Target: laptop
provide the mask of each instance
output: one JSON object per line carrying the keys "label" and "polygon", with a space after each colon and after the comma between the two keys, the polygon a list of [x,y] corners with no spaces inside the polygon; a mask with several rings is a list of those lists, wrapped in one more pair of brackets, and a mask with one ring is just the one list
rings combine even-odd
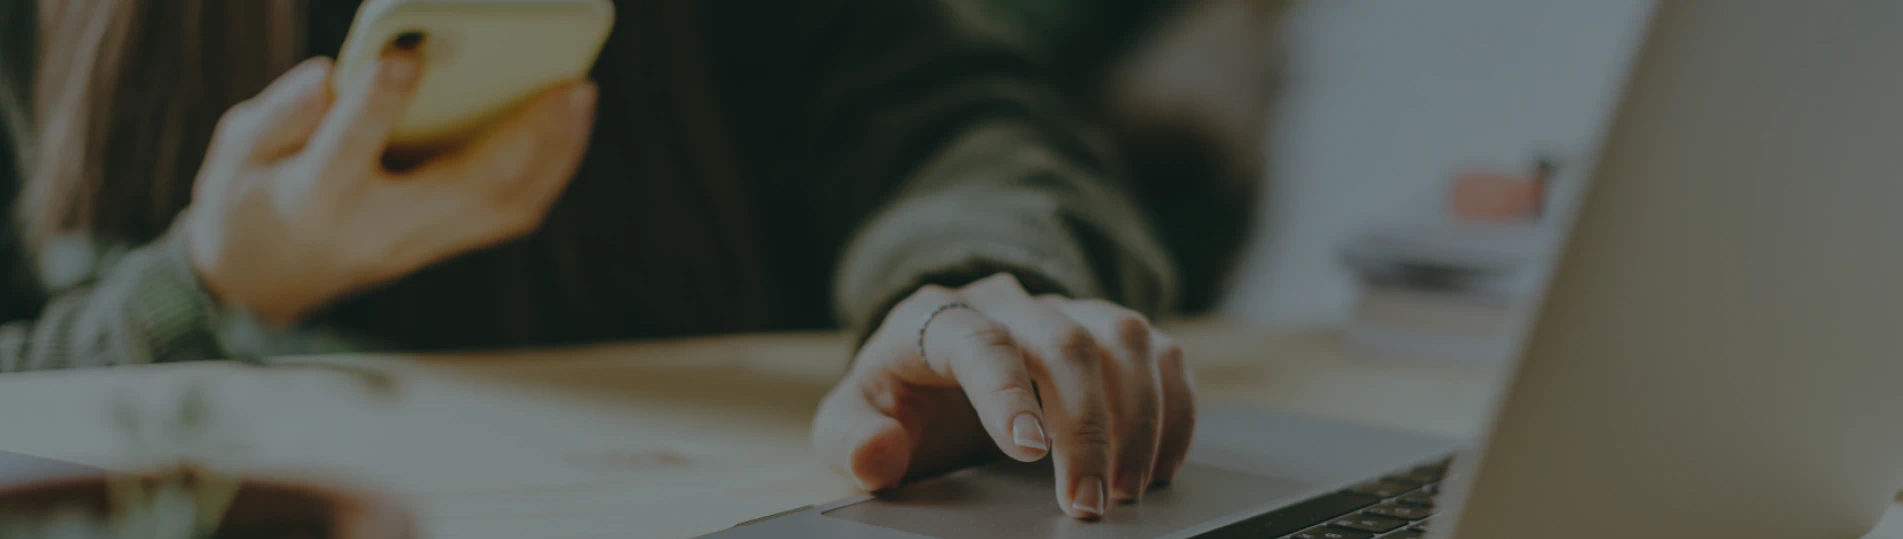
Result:
{"label": "laptop", "polygon": [[1903,236],[1903,1],[1676,0],[1657,3],[1637,59],[1543,303],[1484,432],[1473,440],[1455,440],[1237,408],[1205,410],[1188,465],[1174,483],[1093,523],[1068,519],[1050,501],[1049,463],[1004,463],[970,469],[893,490],[770,517],[712,534],[717,539],[1079,538],[1452,539],[1757,538],[1854,539],[1869,533],[1903,484]]}

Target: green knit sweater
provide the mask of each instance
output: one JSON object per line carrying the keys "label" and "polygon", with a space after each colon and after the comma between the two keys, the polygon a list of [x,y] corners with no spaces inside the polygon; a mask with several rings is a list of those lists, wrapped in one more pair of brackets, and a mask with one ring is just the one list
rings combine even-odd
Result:
{"label": "green knit sweater", "polygon": [[[938,0],[835,0],[810,3],[762,0],[714,10],[703,22],[711,39],[747,39],[745,46],[714,46],[713,63],[814,67],[850,58],[853,65],[788,82],[810,86],[811,102],[775,106],[856,118],[858,131],[823,143],[834,158],[810,171],[839,200],[877,200],[841,245],[813,245],[814,252],[840,252],[829,282],[808,283],[815,289],[831,289],[831,318],[841,327],[861,334],[878,322],[888,307],[924,282],[951,283],[1000,271],[1016,273],[1039,288],[1082,297],[1105,297],[1153,314],[1164,310],[1175,296],[1175,271],[1095,132],[1067,112],[1039,71],[1022,69],[1035,46],[1008,38],[971,4]],[[56,242],[28,259],[9,233],[0,255],[15,268],[0,296],[15,312],[30,301],[32,308],[0,327],[0,372],[309,353],[360,351],[385,348],[323,327],[269,328],[215,303],[197,281],[176,233],[144,245],[120,245],[82,237]],[[24,48],[32,43],[29,16],[0,11],[0,116],[23,139]],[[729,103],[730,111],[764,111],[760,103]],[[758,118],[761,130],[782,118]],[[34,2],[7,2],[4,11]],[[10,197],[16,181],[0,188]]]}

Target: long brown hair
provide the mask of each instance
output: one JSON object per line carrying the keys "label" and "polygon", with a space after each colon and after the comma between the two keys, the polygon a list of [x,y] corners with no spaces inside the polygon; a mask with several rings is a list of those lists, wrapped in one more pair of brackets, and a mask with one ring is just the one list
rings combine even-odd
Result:
{"label": "long brown hair", "polygon": [[[498,346],[760,329],[770,323],[767,289],[749,193],[738,184],[691,0],[618,0],[621,15],[593,74],[603,91],[593,146],[580,172],[540,232],[528,238],[455,259],[339,305],[326,318],[374,337],[415,348]],[[189,202],[191,185],[219,115],[256,92],[307,55],[307,3],[328,0],[41,0],[41,52],[34,89],[35,155],[19,205],[30,244],[73,232],[134,245],[157,239]]]}

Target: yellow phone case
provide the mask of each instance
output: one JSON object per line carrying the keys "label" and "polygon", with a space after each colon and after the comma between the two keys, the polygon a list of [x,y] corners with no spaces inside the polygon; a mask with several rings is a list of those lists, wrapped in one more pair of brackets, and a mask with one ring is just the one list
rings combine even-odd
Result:
{"label": "yellow phone case", "polygon": [[334,91],[341,92],[372,72],[378,58],[400,36],[421,32],[420,52],[424,63],[418,88],[391,137],[392,147],[432,147],[459,144],[514,110],[526,100],[553,86],[587,77],[613,26],[614,8],[610,0],[370,0],[360,8],[340,55],[331,83]]}

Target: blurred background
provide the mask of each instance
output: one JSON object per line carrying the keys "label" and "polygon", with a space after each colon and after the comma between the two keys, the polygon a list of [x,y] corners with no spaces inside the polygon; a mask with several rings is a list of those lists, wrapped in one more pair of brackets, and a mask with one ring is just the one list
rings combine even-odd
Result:
{"label": "blurred background", "polygon": [[[1295,1],[1277,24],[1282,46],[1280,87],[1271,114],[1261,211],[1234,282],[1220,306],[1224,313],[1283,329],[1351,326],[1361,343],[1403,356],[1442,357],[1501,356],[1513,347],[1522,309],[1534,298],[1565,221],[1643,30],[1649,0],[1556,1],[1450,0],[1438,2],[1349,2]],[[1543,215],[1455,210],[1456,186],[1468,185],[1485,197],[1489,179],[1531,178],[1541,158],[1554,162]],[[1437,277],[1373,279],[1382,264],[1435,268]],[[1414,296],[1405,307],[1379,301],[1382,288],[1441,290],[1443,297]],[[1461,280],[1459,273],[1488,274]]]}
{"label": "blurred background", "polygon": [[[1177,253],[1191,270],[1232,265],[1236,268],[1222,283],[1191,279],[1193,306],[1278,330],[1347,327],[1351,342],[1404,357],[1501,357],[1511,352],[1516,326],[1536,293],[1636,45],[1650,0],[1446,0],[1431,3],[1305,0],[963,0],[996,13],[1048,45],[1069,90],[1108,110],[1149,175],[1230,182],[1215,189],[1186,189],[1166,181],[1145,186],[1144,196],[1163,212],[1190,220],[1249,205],[1253,220],[1213,219],[1175,230],[1174,245],[1211,245],[1212,257]],[[23,298],[0,298],[0,320],[31,315],[3,310],[33,304]],[[1218,138],[1191,151],[1183,137]],[[0,240],[0,255],[12,260],[17,247]],[[1193,190],[1202,198],[1173,199]]]}
{"label": "blurred background", "polygon": [[1395,358],[1498,361],[1511,355],[1547,272],[1642,33],[1651,0],[1585,2],[1480,0],[1417,3],[1280,0],[1107,0],[966,0],[1017,27],[1023,39],[1047,49],[1067,90],[1105,117],[1140,179],[1140,197],[1155,212],[1186,278],[1188,308],[1283,332],[1340,329],[1347,343]]}
{"label": "blurred background", "polygon": [[1248,268],[1227,308],[1231,312],[1281,324],[1322,325],[1347,319],[1353,283],[1334,257],[1344,233],[1435,201],[1455,175],[1468,169],[1524,167],[1537,153],[1550,152],[1576,163],[1593,151],[1640,33],[1646,0],[1608,0],[1589,2],[1494,0],[1450,0],[1428,3],[1297,1],[1284,22],[1287,63],[1270,146],[1270,195],[1248,259]]}

